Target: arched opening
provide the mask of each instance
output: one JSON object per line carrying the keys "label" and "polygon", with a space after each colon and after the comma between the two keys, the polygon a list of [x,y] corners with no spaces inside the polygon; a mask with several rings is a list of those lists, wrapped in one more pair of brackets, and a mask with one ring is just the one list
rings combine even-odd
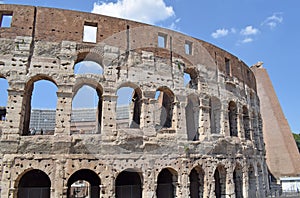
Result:
{"label": "arched opening", "polygon": [[255,112],[252,112],[251,125],[252,125],[251,129],[252,127],[252,140],[254,140],[254,143],[257,149],[259,149],[259,140],[258,125],[258,118]]}
{"label": "arched opening", "polygon": [[219,99],[215,97],[211,97],[210,100],[210,119],[211,133],[214,134],[219,134],[221,130],[220,119],[221,121],[221,103]]}
{"label": "arched opening", "polygon": [[[8,98],[8,91],[7,91],[9,87],[8,81],[4,78],[1,78],[0,76],[0,123],[5,121],[6,119],[6,110]],[[1,127],[0,129],[0,135],[1,133]]]}
{"label": "arched opening", "polygon": [[201,198],[203,197],[204,187],[204,172],[202,168],[193,168],[189,176],[190,182],[190,197],[193,198]]}
{"label": "arched opening", "polygon": [[43,198],[50,198],[50,191],[51,183],[50,179],[47,174],[40,170],[34,169],[25,173],[20,179],[18,186],[18,193],[17,197],[20,198],[30,198],[34,197]]}
{"label": "arched opening", "polygon": [[156,93],[155,98],[157,101],[156,105],[157,105],[155,109],[156,109],[155,118],[156,125],[156,129],[167,128],[171,128],[172,126],[173,111],[174,105],[174,95],[170,89],[164,87],[162,88],[157,89]]}
{"label": "arched opening", "polygon": [[124,171],[119,174],[116,179],[116,198],[141,198],[142,196],[142,185],[141,178],[139,174],[133,170],[126,170],[128,171]]}
{"label": "arched opening", "polygon": [[49,135],[54,134],[56,119],[55,120],[56,114],[57,96],[56,91],[57,93],[57,87],[53,80],[47,77],[39,77],[38,80],[34,80],[28,83],[26,87],[26,93],[24,97],[25,107],[24,122],[22,135]]}
{"label": "arched opening", "polygon": [[233,173],[233,177],[235,188],[235,197],[238,198],[243,198],[243,175],[242,168],[240,164],[237,164]]}
{"label": "arched opening", "polygon": [[248,190],[248,197],[257,197],[256,192],[256,179],[255,170],[253,166],[252,167],[252,163],[249,167],[248,172],[248,181],[249,185]]}
{"label": "arched opening", "polygon": [[138,88],[132,89],[134,88],[128,87],[122,87],[118,89],[117,94],[118,97],[117,102],[116,112],[117,116],[117,127],[120,128],[139,128],[140,126],[140,120],[142,104],[141,98],[142,96],[141,90]]}
{"label": "arched opening", "polygon": [[159,173],[157,181],[156,197],[159,198],[174,198],[176,195],[177,175],[176,171],[165,168]]}
{"label": "arched opening", "polygon": [[243,106],[243,124],[245,136],[246,141],[247,140],[251,140],[251,136],[250,133],[251,135],[250,123],[249,112],[246,106]]}
{"label": "arched opening", "polygon": [[186,108],[185,106],[186,118],[186,124],[188,140],[190,140],[194,141],[199,140],[199,135],[198,131],[199,123],[199,101],[197,97],[197,96],[192,95],[188,97],[188,102]]}
{"label": "arched opening", "polygon": [[82,84],[74,89],[75,94],[72,101],[71,127],[71,134],[92,134],[101,133],[102,105],[103,101],[102,92],[102,88],[96,83],[89,84]]}
{"label": "arched opening", "polygon": [[226,171],[224,166],[218,166],[215,171],[214,175],[215,185],[215,194],[216,198],[220,198],[225,196],[226,192]]}
{"label": "arched opening", "polygon": [[96,62],[87,60],[84,60],[79,62],[74,65],[74,74],[94,74],[103,75],[103,67],[101,65]]}
{"label": "arched opening", "polygon": [[236,136],[236,137],[238,136],[237,125],[237,107],[235,103],[236,102],[231,101],[229,104],[228,109],[228,118],[229,124],[230,136]]}
{"label": "arched opening", "polygon": [[81,169],[72,174],[67,183],[68,188],[67,193],[67,197],[69,198],[84,197],[95,198],[99,198],[100,196],[100,186],[101,182],[100,179],[96,173],[90,170],[86,169]]}
{"label": "arched opening", "polygon": [[197,90],[198,88],[198,75],[197,71],[193,68],[186,68],[184,72],[184,77],[183,75],[184,81],[184,87],[187,87],[188,88]]}

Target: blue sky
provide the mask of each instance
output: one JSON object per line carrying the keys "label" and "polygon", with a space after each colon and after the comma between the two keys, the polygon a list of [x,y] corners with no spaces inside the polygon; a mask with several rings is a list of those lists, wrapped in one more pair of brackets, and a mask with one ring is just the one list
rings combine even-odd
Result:
{"label": "blue sky", "polygon": [[172,29],[206,41],[216,45],[230,52],[238,57],[250,66],[260,61],[264,62],[264,66],[268,71],[284,112],[293,131],[299,133],[300,131],[300,105],[299,101],[300,95],[300,66],[296,59],[300,54],[300,41],[299,37],[300,33],[300,14],[299,10],[300,6],[300,1],[296,0],[211,0],[207,1],[195,0],[116,0],[112,1],[80,0],[5,0],[1,3],[18,4],[22,4],[78,10],[88,12],[94,12],[117,16],[137,20]]}

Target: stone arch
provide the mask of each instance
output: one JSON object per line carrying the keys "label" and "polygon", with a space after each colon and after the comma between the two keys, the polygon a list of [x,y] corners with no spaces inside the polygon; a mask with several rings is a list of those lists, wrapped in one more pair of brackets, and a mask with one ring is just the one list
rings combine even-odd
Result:
{"label": "stone arch", "polygon": [[187,75],[189,75],[190,79],[188,82],[184,81],[185,83],[184,82],[185,87],[193,89],[198,90],[198,85],[199,79],[198,77],[199,73],[195,67],[185,67],[184,72],[184,78],[186,74]]}
{"label": "stone arch", "polygon": [[211,133],[214,134],[220,134],[221,130],[221,114],[222,106],[221,102],[217,97],[213,96],[210,99],[210,121]]}
{"label": "stone arch", "polygon": [[[126,94],[125,95],[124,93],[122,97],[126,97],[130,99],[129,104],[121,105],[119,105],[123,102],[118,100],[121,99],[121,100],[123,99],[118,96],[117,107],[117,120],[126,120],[125,116],[120,116],[118,115],[123,115],[124,111],[128,116],[128,120],[127,125],[125,121],[125,126],[123,125],[125,127],[136,128],[140,128],[141,119],[142,99],[142,91],[139,86],[134,83],[130,82],[126,82],[119,85],[116,94],[117,96],[118,94],[119,89],[120,91],[125,90]],[[129,91],[130,92],[131,92],[130,96],[128,96]],[[119,123],[119,127],[121,126]],[[127,109],[127,114],[126,112]]]}
{"label": "stone arch", "polygon": [[185,108],[186,117],[185,115],[186,123],[186,127],[188,140],[192,140],[194,141],[199,140],[199,134],[198,130],[199,126],[199,108],[200,102],[197,96],[197,95],[192,94],[187,97],[187,104]]}
{"label": "stone arch", "polygon": [[190,185],[189,184],[190,196],[192,198],[199,198],[203,197],[204,191],[204,181],[205,173],[202,167],[198,166],[195,166],[191,171],[189,175],[189,179]]}
{"label": "stone arch", "polygon": [[215,194],[216,198],[220,198],[225,196],[224,195],[226,194],[226,169],[224,165],[220,164],[216,167],[214,174],[215,188]]}
{"label": "stone arch", "polygon": [[235,197],[238,198],[243,198],[243,169],[240,163],[236,163],[236,164],[233,174],[233,178],[235,189]]}
{"label": "stone arch", "polygon": [[117,178],[116,176],[115,187],[116,197],[119,198],[125,198],[132,197],[141,198],[142,196],[142,188],[143,182],[142,175],[141,171],[134,169],[126,169],[118,174]]}
{"label": "stone arch", "polygon": [[245,139],[247,140],[251,140],[251,135],[250,120],[249,112],[247,106],[243,106],[243,124]]}
{"label": "stone arch", "polygon": [[[73,88],[72,112],[71,115],[71,133],[83,133],[87,134],[94,133],[100,133],[101,131],[102,116],[103,98],[103,89],[101,85],[93,79],[89,79],[83,77],[79,78],[76,78],[76,82]],[[74,99],[79,91],[85,89],[89,92],[93,92],[92,95],[94,95],[95,100],[93,105],[87,104],[82,105],[77,105],[81,107],[75,107],[74,104],[75,100]],[[79,102],[82,99],[77,98]],[[84,97],[83,100],[87,100]],[[91,88],[91,90],[88,89]],[[88,101],[91,102],[93,101]]]}
{"label": "stone arch", "polygon": [[178,180],[178,172],[171,168],[163,168],[158,175],[157,180],[156,198],[169,198],[176,197],[176,188]]}
{"label": "stone arch", "polygon": [[249,165],[248,172],[248,197],[254,197],[258,196],[256,194],[256,189],[257,185],[256,180],[256,176],[255,169],[252,163]]}
{"label": "stone arch", "polygon": [[237,123],[237,106],[235,102],[234,101],[230,101],[228,105],[228,118],[229,128],[230,136],[234,136],[236,137],[238,136]]}
{"label": "stone arch", "polygon": [[72,174],[69,178],[67,182],[67,188],[68,186],[67,194],[67,198],[71,198],[77,194],[79,195],[79,194],[91,197],[92,198],[96,198],[100,197],[100,189],[101,181],[99,177],[94,171],[87,169],[80,169]]}
{"label": "stone arch", "polygon": [[48,175],[44,172],[38,169],[31,169],[24,172],[24,173],[20,175],[16,182],[17,193],[17,197],[20,198],[29,198],[33,197],[50,198],[50,195],[51,181]]}
{"label": "stone arch", "polygon": [[[22,133],[20,134],[25,135],[36,134],[37,132],[34,128],[34,123],[32,126],[31,123],[32,100],[32,96],[34,89],[34,83],[35,83],[42,80],[52,82],[56,87],[57,90],[57,84],[53,79],[51,76],[48,76],[43,74],[39,74],[32,77],[28,80],[25,86],[24,93],[23,104],[21,105],[25,108],[23,111]],[[45,112],[42,110],[37,112],[37,114],[45,113],[44,117],[43,115],[38,117],[47,119],[48,114],[54,116],[54,121],[53,132],[54,134],[55,122],[55,112],[56,108],[52,110],[54,111],[52,112]],[[40,127],[39,131],[40,135],[44,133],[42,128]],[[57,95],[55,91],[56,100],[55,105],[57,102]],[[37,123],[39,123],[39,119],[38,118]],[[47,124],[46,122],[45,127]],[[49,94],[49,92],[46,93]],[[29,128],[32,127],[31,129]]]}
{"label": "stone arch", "polygon": [[94,47],[92,48],[84,48],[80,49],[77,51],[77,55],[74,66],[75,68],[75,64],[76,64],[83,61],[92,61],[97,63],[103,67],[104,70],[103,63],[103,49],[97,48],[98,47]]}
{"label": "stone arch", "polygon": [[173,92],[167,87],[159,87],[156,91],[156,98],[157,102],[156,105],[159,105],[154,109],[158,109],[158,110],[155,114],[155,121],[156,126],[154,126],[158,129],[163,128],[169,128],[173,127],[173,113],[174,108],[175,96]]}

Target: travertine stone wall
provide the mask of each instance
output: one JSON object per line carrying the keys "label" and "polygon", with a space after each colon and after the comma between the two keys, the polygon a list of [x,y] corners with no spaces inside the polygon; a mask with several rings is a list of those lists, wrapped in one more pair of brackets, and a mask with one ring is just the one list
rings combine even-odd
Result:
{"label": "travertine stone wall", "polygon": [[[68,197],[68,180],[79,170],[91,170],[101,181],[99,197],[116,197],[115,180],[121,172],[130,170],[140,175],[142,186],[142,194],[144,198],[156,197],[159,173],[166,168],[173,174],[174,197],[190,197],[190,185],[189,176],[192,170],[203,170],[203,197],[218,197],[215,173],[218,172],[222,181],[220,187],[221,197],[239,197],[241,191],[244,197],[264,197],[268,192],[268,180],[259,107],[259,100],[257,96],[255,78],[251,70],[238,58],[219,48],[203,41],[169,30],[131,21],[87,13],[48,8],[0,4],[0,13],[12,13],[12,23],[10,28],[0,28],[0,77],[6,79],[9,84],[6,120],[1,122],[0,161],[1,197],[17,197],[21,178],[32,170],[40,170],[48,176],[51,182],[50,197]],[[28,135],[33,84],[40,80],[49,80],[57,86],[56,125],[54,135]],[[101,117],[97,134],[70,134],[72,102],[73,96],[82,85],[88,85],[101,92],[102,102]],[[117,90],[122,87],[130,87],[140,94],[141,101],[140,124],[136,127],[117,128],[116,115]],[[95,61],[101,65],[104,71],[102,75],[92,74],[74,74],[74,64],[84,60]],[[165,95],[174,101],[169,103],[171,124],[168,128],[161,125],[162,117],[158,118]],[[84,24],[94,24],[97,28],[96,42],[82,42]],[[188,137],[189,114],[194,113],[193,119],[195,135],[194,140]],[[235,119],[229,123],[229,102],[235,103]],[[193,86],[184,86],[184,71],[192,76]],[[164,35],[166,46],[158,47],[158,35]],[[185,50],[185,43],[191,44],[192,54],[187,54]],[[248,110],[249,123],[244,119],[243,112],[244,107]],[[157,90],[162,91],[161,99],[156,100],[155,95]],[[186,111],[189,101],[193,103],[187,116]],[[230,131],[230,124],[236,125],[236,131]],[[249,138],[245,136],[246,131],[251,134]],[[230,136],[231,132],[238,135]]]}

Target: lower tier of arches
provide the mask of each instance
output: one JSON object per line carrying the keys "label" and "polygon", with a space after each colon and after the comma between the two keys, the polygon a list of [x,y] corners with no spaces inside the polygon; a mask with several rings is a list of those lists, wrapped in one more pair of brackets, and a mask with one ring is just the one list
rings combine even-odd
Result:
{"label": "lower tier of arches", "polygon": [[207,156],[200,159],[194,159],[182,157],[174,158],[169,158],[148,156],[150,158],[140,157],[116,158],[109,156],[103,156],[99,158],[95,156],[79,156],[61,156],[57,158],[42,156],[23,156],[5,157],[2,162],[1,183],[1,197],[6,198],[26,198],[33,197],[48,198],[52,197],[73,198],[77,197],[102,198],[114,197],[119,198],[171,198],[180,197],[184,198],[188,197],[195,198],[208,197],[223,198],[232,197],[239,198],[266,197],[268,193],[268,182],[267,169],[263,159],[258,157],[249,159],[241,158],[236,159],[211,156]]}

